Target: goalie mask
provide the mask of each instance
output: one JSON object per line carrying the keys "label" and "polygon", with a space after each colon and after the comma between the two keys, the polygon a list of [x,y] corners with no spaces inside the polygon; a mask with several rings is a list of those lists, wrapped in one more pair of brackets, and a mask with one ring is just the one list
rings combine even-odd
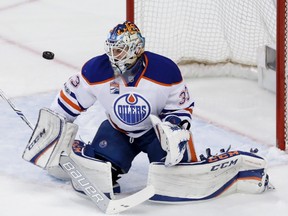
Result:
{"label": "goalie mask", "polygon": [[136,25],[131,22],[127,21],[122,24],[119,24],[115,27],[109,32],[107,40],[105,42],[105,51],[108,56],[115,73],[123,74],[124,73],[135,64],[137,60],[141,55],[144,51],[145,42],[145,38],[141,35],[140,31]]}

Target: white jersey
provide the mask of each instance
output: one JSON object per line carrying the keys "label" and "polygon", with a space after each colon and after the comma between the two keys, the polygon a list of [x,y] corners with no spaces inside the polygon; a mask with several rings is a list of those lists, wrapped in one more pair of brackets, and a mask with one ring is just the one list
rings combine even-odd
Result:
{"label": "white jersey", "polygon": [[72,76],[64,86],[53,103],[51,109],[65,116],[70,121],[74,121],[79,114],[87,109],[94,104],[97,99],[102,104],[108,119],[113,127],[121,131],[131,137],[137,138],[152,128],[151,120],[148,118],[150,114],[158,115],[162,120],[168,116],[175,115],[183,120],[185,119],[190,122],[194,102],[191,98],[187,87],[176,64],[168,58],[149,52],[144,52],[142,65],[136,75],[129,82],[121,76],[116,78],[107,55],[103,55],[95,57],[88,61],[83,67],[81,73]]}

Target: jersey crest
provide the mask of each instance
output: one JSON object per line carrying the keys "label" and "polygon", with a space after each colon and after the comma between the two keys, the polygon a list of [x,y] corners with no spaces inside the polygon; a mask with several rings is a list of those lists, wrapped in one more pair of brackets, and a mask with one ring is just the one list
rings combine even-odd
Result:
{"label": "jersey crest", "polygon": [[134,125],[138,124],[143,121],[150,115],[151,111],[151,107],[148,101],[142,96],[138,94],[134,93],[128,93],[121,96],[115,100],[113,107],[114,107],[114,111],[118,119],[122,122],[128,125]]}
{"label": "jersey crest", "polygon": [[120,92],[120,90],[119,83],[115,81],[114,81],[110,83],[110,94],[119,94]]}

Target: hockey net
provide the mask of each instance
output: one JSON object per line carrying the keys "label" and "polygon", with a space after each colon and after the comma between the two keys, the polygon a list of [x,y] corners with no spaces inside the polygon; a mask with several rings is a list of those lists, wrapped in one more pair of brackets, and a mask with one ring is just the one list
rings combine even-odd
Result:
{"label": "hockey net", "polygon": [[[230,64],[239,65],[244,68],[243,73],[237,76],[251,77],[253,79],[257,79],[257,75],[253,75],[250,69],[257,67],[257,50],[263,46],[268,46],[276,48],[276,40],[278,33],[276,30],[277,0],[198,0],[151,0],[147,1],[143,0],[127,0],[127,19],[135,22],[140,28],[146,39],[146,49],[169,57],[175,61],[180,67],[184,65],[182,72],[187,64],[224,65]],[[281,149],[285,149],[287,141],[287,126],[286,115],[287,111],[286,92],[287,93],[285,72],[281,72],[282,76],[281,84],[283,90],[279,90],[280,84],[277,83],[277,91],[283,91],[286,93],[279,97],[277,92],[277,145]],[[282,11],[287,7],[286,0],[278,0],[278,5],[282,4]],[[197,76],[197,74],[183,72],[184,76]],[[283,58],[284,64],[287,58]],[[283,49],[282,56],[285,56]],[[282,25],[287,23],[283,21]]]}

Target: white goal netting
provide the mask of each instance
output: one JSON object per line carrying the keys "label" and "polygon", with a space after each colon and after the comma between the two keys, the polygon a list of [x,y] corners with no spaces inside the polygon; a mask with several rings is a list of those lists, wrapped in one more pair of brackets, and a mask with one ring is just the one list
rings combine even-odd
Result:
{"label": "white goal netting", "polygon": [[[141,30],[143,35],[146,39],[146,44],[145,49],[154,52],[167,56],[174,60],[179,65],[182,72],[185,77],[192,77],[207,76],[207,71],[209,76],[220,76],[224,75],[242,77],[257,80],[259,77],[257,73],[258,53],[260,47],[267,46],[277,49],[277,58],[280,51],[285,58],[278,58],[277,63],[277,112],[276,122],[277,124],[277,143],[285,141],[287,149],[288,137],[288,124],[287,117],[288,109],[287,94],[288,90],[287,53],[287,39],[280,45],[286,50],[279,50],[279,43],[275,40],[280,41],[278,29],[285,29],[284,37],[287,38],[287,5],[288,0],[134,0],[135,6],[134,21]],[[276,29],[279,15],[279,10],[285,9],[285,18],[283,17],[280,25]],[[279,69],[279,62],[283,62],[285,70]],[[235,72],[235,65],[237,65],[237,71]],[[229,68],[231,64],[233,69]]]}
{"label": "white goal netting", "polygon": [[147,1],[143,0],[135,0],[135,21],[146,38],[146,49],[152,51],[168,56],[178,63],[184,61],[206,63],[230,62],[248,65],[256,65],[256,60],[257,48],[266,44],[275,44],[276,32],[276,9],[274,0],[151,0]]}

